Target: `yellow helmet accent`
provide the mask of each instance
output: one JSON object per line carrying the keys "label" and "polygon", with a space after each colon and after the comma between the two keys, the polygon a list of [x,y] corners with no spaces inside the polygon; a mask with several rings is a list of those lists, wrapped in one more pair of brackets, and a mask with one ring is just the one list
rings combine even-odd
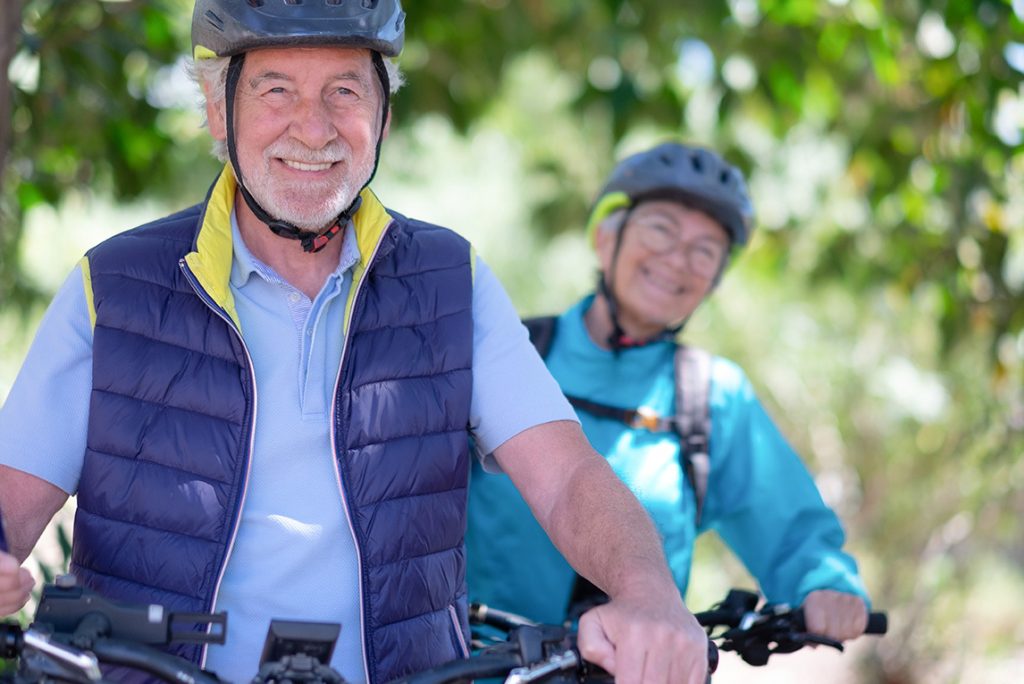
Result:
{"label": "yellow helmet accent", "polygon": [[628,207],[631,203],[631,198],[624,192],[619,191],[606,194],[597,201],[592,210],[586,226],[587,236],[588,241],[592,247],[596,246],[596,235],[598,226],[603,220],[616,211]]}
{"label": "yellow helmet accent", "polygon": [[198,44],[194,46],[193,55],[194,60],[197,61],[217,58],[217,54],[215,52],[204,46]]}

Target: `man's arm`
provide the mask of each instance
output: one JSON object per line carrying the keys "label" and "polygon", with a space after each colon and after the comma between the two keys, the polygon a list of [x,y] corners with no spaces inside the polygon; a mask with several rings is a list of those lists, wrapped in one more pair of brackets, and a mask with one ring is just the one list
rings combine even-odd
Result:
{"label": "man's arm", "polygon": [[500,445],[493,453],[503,471],[510,477],[549,536],[577,571],[610,595],[612,602],[589,611],[580,621],[580,649],[585,658],[614,673],[618,684],[685,682],[703,684],[706,676],[707,637],[685,606],[668,569],[657,532],[640,503],[587,442],[577,422],[557,421],[531,427]]}
{"label": "man's arm", "polygon": [[0,465],[0,500],[3,504],[0,510],[10,553],[0,552],[0,616],[16,612],[26,603],[34,583],[30,573],[20,565],[28,556],[48,523],[69,497],[64,491],[44,480],[9,467]]}

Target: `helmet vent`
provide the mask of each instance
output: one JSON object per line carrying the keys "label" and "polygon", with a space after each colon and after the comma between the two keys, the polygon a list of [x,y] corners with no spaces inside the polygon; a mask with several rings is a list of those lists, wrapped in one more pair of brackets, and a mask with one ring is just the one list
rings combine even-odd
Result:
{"label": "helmet vent", "polygon": [[369,9],[371,10],[375,8],[378,4],[378,0],[363,0],[362,5],[365,9]]}
{"label": "helmet vent", "polygon": [[342,4],[343,0],[325,0],[325,4],[328,6],[338,6]]}
{"label": "helmet vent", "polygon": [[695,155],[691,157],[691,163],[694,170],[699,173],[703,171],[703,162],[700,156]]}
{"label": "helmet vent", "polygon": [[264,0],[247,0],[248,3],[251,7],[255,8],[259,8],[263,6],[264,4]]}
{"label": "helmet vent", "polygon": [[730,180],[730,175],[727,170],[723,170],[720,174],[720,182],[725,185],[728,185]]}
{"label": "helmet vent", "polygon": [[207,20],[209,24],[219,31],[223,31],[224,27],[224,20],[211,10],[207,10],[204,16]]}
{"label": "helmet vent", "polygon": [[301,5],[303,4],[303,0],[285,0],[285,4],[288,5]]}

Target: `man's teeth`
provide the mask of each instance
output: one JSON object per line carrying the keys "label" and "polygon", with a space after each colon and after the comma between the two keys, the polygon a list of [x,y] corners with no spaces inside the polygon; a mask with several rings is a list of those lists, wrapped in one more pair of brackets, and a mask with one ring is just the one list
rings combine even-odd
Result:
{"label": "man's teeth", "polygon": [[293,160],[283,159],[283,163],[291,168],[302,171],[322,171],[331,167],[332,163],[321,163],[317,164],[305,163]]}

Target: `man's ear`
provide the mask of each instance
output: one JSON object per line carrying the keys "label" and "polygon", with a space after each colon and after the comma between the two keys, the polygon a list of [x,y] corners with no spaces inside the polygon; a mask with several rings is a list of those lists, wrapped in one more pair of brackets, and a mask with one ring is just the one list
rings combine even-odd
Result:
{"label": "man's ear", "polygon": [[382,140],[387,138],[390,132],[390,127],[392,119],[392,109],[389,105],[388,109],[381,138]]}
{"label": "man's ear", "polygon": [[206,104],[206,111],[208,127],[213,138],[220,141],[225,141],[227,137],[226,122],[226,101],[224,96],[217,98],[212,97],[210,92],[211,88],[208,84],[204,83],[203,88]]}

